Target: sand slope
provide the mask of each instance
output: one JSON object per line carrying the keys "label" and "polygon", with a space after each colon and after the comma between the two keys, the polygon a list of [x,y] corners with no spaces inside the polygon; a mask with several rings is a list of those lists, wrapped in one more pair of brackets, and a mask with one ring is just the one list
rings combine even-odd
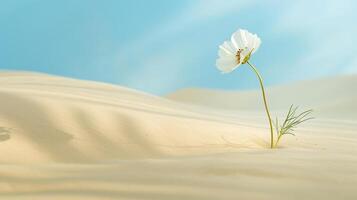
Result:
{"label": "sand slope", "polygon": [[[129,159],[154,157],[168,155],[180,155],[226,151],[227,147],[222,137],[229,138],[230,141],[240,141],[247,138],[250,147],[264,148],[263,136],[252,137],[243,130],[251,127],[241,127],[231,120],[227,121],[221,118],[207,116],[198,112],[193,112],[189,109],[183,109],[183,105],[178,104],[165,99],[128,89],[111,85],[38,74],[3,73],[0,77],[0,83],[2,87],[0,91],[0,123],[3,133],[0,154],[10,154],[14,156],[0,156],[0,162],[31,162],[84,162],[122,158]],[[206,126],[210,126],[210,130],[202,131]]]}
{"label": "sand slope", "polygon": [[[317,117],[340,119],[342,118],[349,119],[357,119],[357,93],[356,89],[357,81],[357,75],[347,75],[345,76],[332,77],[316,80],[303,81],[283,86],[276,86],[266,89],[270,107],[274,110],[279,111],[284,111],[288,109],[291,104],[299,105],[303,108],[313,108]],[[168,98],[182,102],[229,110],[261,110],[262,108],[261,90],[251,91],[230,91],[214,90],[194,88],[187,88],[167,95]]]}
{"label": "sand slope", "polygon": [[[352,100],[356,97],[349,84],[355,83],[356,77],[345,77],[333,79],[351,92],[346,92],[336,89],[337,95],[333,95],[329,92],[323,92],[313,98],[307,95],[288,98],[272,105],[277,112],[292,98],[301,104],[318,108],[318,119],[305,124],[296,132],[298,137],[285,137],[280,149],[268,150],[268,130],[264,113],[260,109],[259,100],[255,100],[256,92],[233,93],[205,91],[201,94],[183,91],[170,96],[172,100],[113,85],[72,79],[42,74],[19,72],[1,72],[0,80],[0,199],[173,199],[221,199],[356,199],[357,169],[357,121],[354,115],[356,108]],[[272,89],[270,94],[291,90],[291,87],[298,87],[300,91],[315,93],[313,87],[302,84]],[[240,99],[239,107],[225,102],[231,95]],[[314,86],[322,88],[327,84],[322,80],[314,82]],[[216,99],[215,101],[201,101],[201,96]],[[330,113],[323,110],[330,107]],[[220,100],[223,104],[213,104]],[[328,98],[332,101],[322,101]],[[187,104],[181,101],[192,102]]]}

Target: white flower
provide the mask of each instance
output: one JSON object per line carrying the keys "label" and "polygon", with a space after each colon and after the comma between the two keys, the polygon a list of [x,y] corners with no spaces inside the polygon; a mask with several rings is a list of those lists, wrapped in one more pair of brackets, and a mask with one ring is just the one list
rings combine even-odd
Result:
{"label": "white flower", "polygon": [[261,41],[259,37],[255,34],[249,32],[246,30],[240,29],[231,35],[231,41],[226,41],[221,45],[219,47],[219,51],[218,53],[219,57],[216,61],[216,65],[218,69],[224,73],[228,73],[233,71],[235,69],[241,64],[245,64],[249,59],[251,55],[260,47]]}

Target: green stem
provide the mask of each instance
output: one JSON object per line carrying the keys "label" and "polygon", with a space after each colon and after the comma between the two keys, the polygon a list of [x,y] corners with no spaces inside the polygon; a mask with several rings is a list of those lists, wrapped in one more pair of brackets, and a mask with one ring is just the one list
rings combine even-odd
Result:
{"label": "green stem", "polygon": [[280,133],[275,144],[275,146],[276,148],[282,136]]}
{"label": "green stem", "polygon": [[269,123],[270,127],[271,138],[271,143],[270,147],[273,148],[274,148],[274,143],[273,145],[274,137],[272,122],[269,110],[267,103],[265,92],[264,88],[263,83],[262,77],[260,75],[258,71],[251,63],[247,62],[247,63],[253,70],[257,76],[258,77],[261,88],[265,108]]}

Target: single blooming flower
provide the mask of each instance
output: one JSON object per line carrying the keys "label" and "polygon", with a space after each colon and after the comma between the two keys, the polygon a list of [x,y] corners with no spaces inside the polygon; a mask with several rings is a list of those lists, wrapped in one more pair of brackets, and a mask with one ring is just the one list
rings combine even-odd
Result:
{"label": "single blooming flower", "polygon": [[276,118],[275,124],[275,128],[277,136],[277,139],[274,145],[274,136],[273,125],[271,117],[269,110],[262,78],[259,72],[256,67],[249,62],[251,55],[255,53],[258,49],[261,43],[260,38],[255,34],[250,33],[246,30],[240,29],[231,35],[231,41],[226,41],[221,45],[219,47],[219,51],[218,53],[219,57],[216,61],[216,65],[219,70],[223,73],[230,73],[235,69],[242,64],[248,64],[254,72],[258,79],[260,84],[265,108],[270,128],[270,147],[273,148],[278,145],[278,143],[283,135],[290,134],[294,135],[292,132],[297,125],[307,120],[311,119],[309,116],[313,110],[308,110],[299,114],[296,113],[297,107],[291,106],[287,115],[281,126]]}
{"label": "single blooming flower", "polygon": [[232,71],[242,64],[247,63],[251,55],[255,53],[258,49],[261,43],[260,38],[256,34],[252,34],[246,30],[241,29],[232,34],[230,41],[226,41],[221,45],[219,47],[219,57],[216,61],[216,65],[221,72],[226,73],[232,72]]}

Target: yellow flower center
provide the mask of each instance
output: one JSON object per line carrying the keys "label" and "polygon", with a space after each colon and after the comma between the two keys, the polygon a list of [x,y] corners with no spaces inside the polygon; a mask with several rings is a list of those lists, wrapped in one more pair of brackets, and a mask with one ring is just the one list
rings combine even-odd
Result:
{"label": "yellow flower center", "polygon": [[237,57],[236,61],[238,65],[239,64],[241,59],[241,53],[243,50],[244,49],[239,49],[236,54],[236,59]]}

